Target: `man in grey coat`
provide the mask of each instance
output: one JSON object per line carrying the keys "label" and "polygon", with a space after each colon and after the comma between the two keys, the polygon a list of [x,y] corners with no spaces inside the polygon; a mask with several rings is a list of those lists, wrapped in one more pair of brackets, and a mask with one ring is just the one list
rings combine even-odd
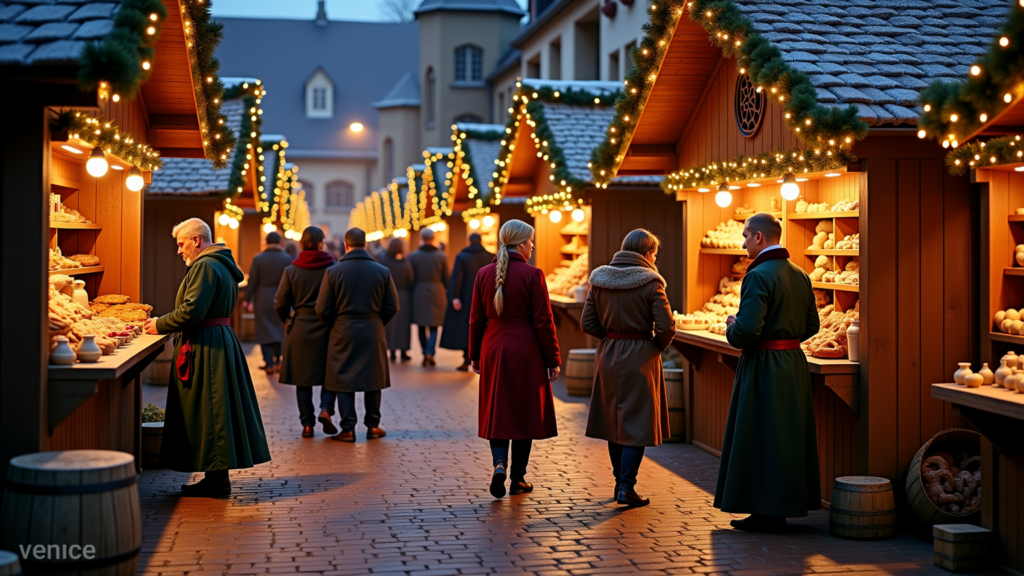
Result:
{"label": "man in grey coat", "polygon": [[447,294],[450,304],[445,315],[440,344],[442,348],[463,351],[464,361],[456,370],[468,371],[470,367],[469,352],[469,330],[470,308],[476,276],[479,270],[493,261],[495,255],[482,247],[482,236],[478,233],[474,232],[469,235],[469,244],[455,257]]}
{"label": "man in grey coat", "polygon": [[250,266],[248,282],[244,294],[244,307],[249,311],[254,313],[255,333],[256,342],[260,344],[265,364],[262,369],[269,375],[275,372],[281,356],[281,347],[284,340],[284,327],[274,308],[274,299],[285,269],[292,264],[293,258],[280,246],[281,236],[276,232],[271,232],[266,237],[266,246],[264,251],[254,257]]}
{"label": "man in grey coat", "polygon": [[446,293],[449,276],[446,254],[434,244],[435,232],[427,227],[420,231],[422,243],[420,248],[411,254],[408,259],[413,269],[414,279],[412,294],[412,322],[418,325],[419,338],[424,357],[422,366],[436,366],[434,359],[439,326],[443,325],[447,303]]}
{"label": "man in grey coat", "polygon": [[381,417],[381,391],[391,385],[384,326],[394,318],[399,308],[397,291],[387,268],[377,263],[366,250],[365,232],[357,227],[346,231],[344,238],[346,253],[339,262],[329,268],[323,279],[314,310],[330,331],[324,387],[330,391],[338,393],[338,402],[341,419],[341,432],[331,438],[336,441],[354,442],[357,419],[354,393],[363,391],[365,411],[364,423],[368,428],[367,439],[383,437],[386,433],[379,425]]}

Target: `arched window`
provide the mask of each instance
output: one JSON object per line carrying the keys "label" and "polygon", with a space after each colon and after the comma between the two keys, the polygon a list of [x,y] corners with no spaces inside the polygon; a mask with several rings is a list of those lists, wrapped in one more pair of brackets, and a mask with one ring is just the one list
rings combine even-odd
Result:
{"label": "arched window", "polygon": [[394,171],[394,146],[392,138],[386,138],[383,144],[383,176],[384,184],[389,183],[391,179],[395,176]]}
{"label": "arched window", "polygon": [[307,203],[311,208],[316,206],[314,195],[314,186],[311,182],[301,179],[298,181],[302,188],[305,192],[305,196]]}
{"label": "arched window", "polygon": [[326,211],[341,211],[351,209],[354,205],[354,187],[352,183],[342,180],[336,180],[326,184],[325,189],[325,200],[324,205]]}
{"label": "arched window", "polygon": [[425,85],[426,85],[426,96],[425,100],[426,114],[425,113],[427,127],[433,127],[436,121],[435,111],[436,103],[436,74],[432,67],[427,69]]}
{"label": "arched window", "polygon": [[483,123],[482,118],[476,115],[472,114],[463,114],[455,118],[455,123]]}
{"label": "arched window", "polygon": [[455,82],[479,82],[483,81],[483,51],[481,48],[466,44],[455,49]]}

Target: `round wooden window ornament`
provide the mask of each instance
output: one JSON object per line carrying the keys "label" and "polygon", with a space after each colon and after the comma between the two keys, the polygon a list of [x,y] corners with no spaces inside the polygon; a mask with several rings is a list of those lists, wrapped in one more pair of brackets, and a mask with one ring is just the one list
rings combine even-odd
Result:
{"label": "round wooden window ornament", "polygon": [[765,105],[765,92],[757,92],[747,75],[740,75],[737,80],[735,90],[735,117],[738,129],[745,138],[753,138],[757,133],[764,117]]}

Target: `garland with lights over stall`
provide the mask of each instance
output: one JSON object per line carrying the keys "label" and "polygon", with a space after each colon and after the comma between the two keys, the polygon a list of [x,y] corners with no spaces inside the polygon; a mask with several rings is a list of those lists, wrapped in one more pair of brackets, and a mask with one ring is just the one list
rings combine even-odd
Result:
{"label": "garland with lights over stall", "polygon": [[[715,455],[721,450],[739,351],[724,338],[726,316],[736,312],[747,261],[741,234],[746,217],[768,211],[780,219],[790,260],[810,275],[823,329],[803,346],[811,373],[822,499],[830,502],[835,477],[867,474],[892,480],[901,512],[907,502],[900,488],[917,451],[938,431],[968,424],[949,403],[932,398],[927,387],[976,354],[978,312],[972,305],[978,268],[977,233],[970,214],[977,210],[968,181],[945,171],[943,147],[918,138],[918,98],[931,81],[946,79],[981,55],[997,33],[992,22],[1006,14],[1005,1],[980,1],[966,11],[954,6],[871,8],[877,18],[904,17],[884,35],[873,35],[871,26],[857,26],[857,10],[822,1],[770,5],[746,0],[663,0],[650,5],[646,35],[631,53],[634,66],[615,105],[616,115],[590,160],[594,182],[603,187],[621,176],[662,175],[662,189],[681,204],[685,238],[681,255],[683,298],[678,306],[676,347],[684,356],[685,437]],[[974,35],[954,44],[931,41],[932,35],[961,26],[965,17],[974,19]],[[836,29],[835,34],[814,34],[812,41],[776,28],[775,22],[796,28],[799,21]],[[865,54],[849,50],[863,44]]]}
{"label": "garland with lights over stall", "polygon": [[[5,1],[8,12],[49,11],[46,23],[30,18],[18,23],[19,34],[0,37],[0,48],[7,56],[0,68],[0,83],[9,88],[0,97],[8,116],[2,136],[4,149],[0,201],[6,239],[0,256],[5,292],[0,302],[4,345],[0,353],[5,375],[0,380],[0,465],[19,454],[77,449],[119,450],[134,455],[141,466],[141,387],[144,371],[160,353],[170,336],[142,335],[141,328],[154,309],[143,289],[144,264],[151,258],[177,259],[169,225],[159,231],[164,241],[158,254],[145,254],[144,186],[174,158],[197,158],[223,166],[237,139],[219,110],[224,89],[213,54],[221,35],[221,26],[210,18],[208,1],[121,0],[112,4],[88,0],[64,7],[44,6],[29,0]],[[77,17],[88,11],[89,22]],[[38,42],[42,36],[58,41]]]}

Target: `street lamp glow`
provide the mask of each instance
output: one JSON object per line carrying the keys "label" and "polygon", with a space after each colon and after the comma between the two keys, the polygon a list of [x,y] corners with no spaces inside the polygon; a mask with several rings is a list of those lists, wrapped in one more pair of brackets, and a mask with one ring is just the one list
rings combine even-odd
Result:
{"label": "street lamp glow", "polygon": [[364,125],[359,122],[354,122],[349,125],[349,130],[355,133],[361,133],[364,129]]}

